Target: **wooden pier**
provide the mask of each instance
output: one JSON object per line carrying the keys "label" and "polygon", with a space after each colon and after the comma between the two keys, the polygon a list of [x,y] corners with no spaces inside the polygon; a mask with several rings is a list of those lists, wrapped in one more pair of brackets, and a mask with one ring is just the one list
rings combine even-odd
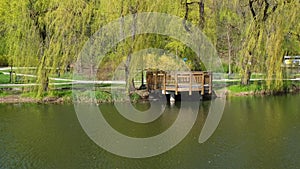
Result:
{"label": "wooden pier", "polygon": [[175,95],[176,95],[181,92],[188,92],[190,96],[191,94],[192,96],[192,92],[200,92],[202,96],[203,95],[211,95],[212,93],[212,74],[209,72],[198,71],[184,72],[179,72],[173,71],[175,72],[157,71],[147,71],[146,77],[147,81],[147,87],[149,91],[157,90],[161,90],[163,94],[167,94],[174,91]]}

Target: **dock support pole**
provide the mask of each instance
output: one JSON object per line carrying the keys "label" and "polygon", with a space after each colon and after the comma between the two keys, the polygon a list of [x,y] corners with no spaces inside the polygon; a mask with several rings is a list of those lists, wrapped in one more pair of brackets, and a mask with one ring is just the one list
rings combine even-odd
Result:
{"label": "dock support pole", "polygon": [[175,93],[171,92],[170,95],[170,103],[175,103]]}

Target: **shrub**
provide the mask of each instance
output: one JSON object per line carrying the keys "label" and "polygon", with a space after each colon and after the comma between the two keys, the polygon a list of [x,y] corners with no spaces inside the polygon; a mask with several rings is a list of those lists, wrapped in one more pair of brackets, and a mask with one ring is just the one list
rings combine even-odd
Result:
{"label": "shrub", "polygon": [[130,96],[130,98],[132,102],[136,102],[141,99],[141,96],[140,95],[136,93],[132,93]]}

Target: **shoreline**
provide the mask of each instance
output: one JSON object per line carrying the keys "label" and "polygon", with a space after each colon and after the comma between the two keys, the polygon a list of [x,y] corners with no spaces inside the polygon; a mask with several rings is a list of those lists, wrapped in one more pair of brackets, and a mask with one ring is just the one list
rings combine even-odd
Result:
{"label": "shoreline", "polygon": [[[69,104],[73,103],[72,98],[72,96],[70,97],[47,96],[43,98],[40,99],[31,97],[21,96],[21,94],[16,94],[12,93],[4,96],[0,96],[0,104],[16,104],[25,103],[46,104]],[[234,92],[227,90],[226,91],[224,95],[219,96],[216,93],[216,97],[224,97],[228,98],[233,97],[239,97],[260,96],[273,96],[282,95],[295,94],[299,94],[300,92],[300,88],[295,89],[297,90],[284,91],[280,92],[271,92],[263,90],[261,91],[250,91],[238,92]],[[140,96],[138,97],[140,98],[130,101],[135,103],[148,101],[148,97],[144,94],[139,91],[138,91],[134,93]],[[106,103],[113,103],[114,101],[103,100],[97,99],[97,104]],[[83,102],[90,102],[90,100],[83,100]],[[123,100],[119,102],[131,102],[129,101]]]}
{"label": "shoreline", "polygon": [[1,97],[0,98],[0,104],[11,104],[28,103],[45,104],[64,104],[68,103],[63,100],[63,98],[55,98],[49,99],[51,98],[36,99],[38,98],[23,97],[19,95],[13,94],[14,95],[9,95]]}
{"label": "shoreline", "polygon": [[229,97],[235,97],[252,96],[275,96],[282,95],[295,94],[299,94],[300,92],[300,88],[294,88],[296,89],[292,89],[287,91],[276,91],[278,92],[264,90],[256,91],[249,91],[237,92],[227,91],[227,92],[226,96]]}

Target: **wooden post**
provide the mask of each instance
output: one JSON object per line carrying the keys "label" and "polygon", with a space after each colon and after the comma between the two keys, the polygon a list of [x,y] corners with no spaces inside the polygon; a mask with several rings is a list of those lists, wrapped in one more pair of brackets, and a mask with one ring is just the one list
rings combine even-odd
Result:
{"label": "wooden post", "polygon": [[190,80],[189,87],[189,95],[192,95],[192,72],[190,72],[189,82]]}
{"label": "wooden post", "polygon": [[166,94],[166,79],[167,81],[166,76],[167,76],[165,71],[163,74],[163,86],[164,94]]}
{"label": "wooden post", "polygon": [[175,103],[176,99],[175,101],[175,96],[173,92],[171,92],[170,97],[170,103]]}
{"label": "wooden post", "polygon": [[212,73],[210,71],[209,76],[209,94],[213,93],[212,92]]}
{"label": "wooden post", "polygon": [[158,89],[157,88],[157,82],[158,74],[156,70],[155,74],[154,83],[154,90]]}
{"label": "wooden post", "polygon": [[178,80],[177,77],[178,79],[177,75],[178,75],[176,71],[175,76],[175,95],[179,94],[178,93]]}
{"label": "wooden post", "polygon": [[202,74],[202,82],[201,95],[204,95],[205,89],[205,85],[204,87],[205,83],[205,76],[204,72],[200,73]]}
{"label": "wooden post", "polygon": [[150,82],[149,79],[150,81],[149,77],[150,79],[149,72],[147,70],[146,75],[146,82],[148,91],[152,90],[150,88]]}

